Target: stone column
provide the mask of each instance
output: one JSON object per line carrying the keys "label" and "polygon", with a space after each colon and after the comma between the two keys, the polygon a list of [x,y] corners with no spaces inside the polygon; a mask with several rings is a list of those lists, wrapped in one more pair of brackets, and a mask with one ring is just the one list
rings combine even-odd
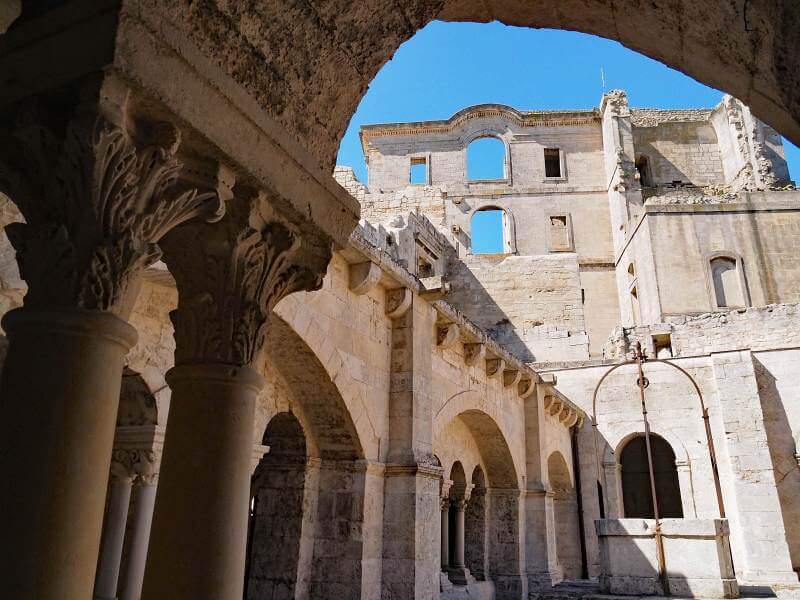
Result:
{"label": "stone column", "polygon": [[691,464],[688,460],[675,460],[676,471],[677,470],[683,514],[684,518],[697,518],[697,513],[696,504],[694,496],[694,490],[692,481]]}
{"label": "stone column", "polygon": [[318,289],[331,255],[330,244],[312,243],[311,237],[278,215],[267,193],[242,189],[229,199],[226,217],[217,224],[193,223],[175,229],[164,241],[165,259],[178,285],[179,305],[172,315],[176,342],[175,367],[166,374],[172,393],[150,548],[143,592],[144,599],[197,600],[237,599],[243,596],[255,400],[263,382],[253,365],[261,352],[272,307],[291,291]]}
{"label": "stone column", "polygon": [[134,513],[131,531],[131,541],[128,553],[127,564],[124,581],[119,596],[120,600],[139,600],[141,596],[146,560],[150,537],[157,486],[157,474],[137,478]]}
{"label": "stone column", "polygon": [[441,513],[440,519],[441,539],[441,565],[443,571],[447,571],[449,564],[449,514],[450,498],[444,497],[440,499]]}
{"label": "stone column", "polygon": [[[4,595],[13,598],[59,599],[92,597],[124,358],[136,339],[136,332],[123,318],[135,298],[134,287],[142,270],[159,258],[158,240],[173,226],[195,216],[210,214],[217,198],[177,187],[179,132],[167,124],[136,128],[149,138],[133,140],[123,127],[127,92],[103,83],[101,90],[82,90],[83,97],[102,98],[103,106],[88,103],[65,112],[77,115],[68,123],[31,114],[17,120],[0,145],[0,188],[19,208],[26,221],[5,227],[28,287],[23,307],[6,313],[2,323],[10,341],[0,384],[0,401],[5,415],[0,426],[0,468],[15,490],[0,497],[0,531],[4,532],[0,552],[0,575]],[[53,132],[44,125],[56,121]]]}
{"label": "stone column", "polygon": [[108,508],[104,522],[100,555],[98,563],[94,594],[95,600],[114,600],[117,596],[117,587],[131,495],[132,483],[132,476],[115,451],[112,463],[110,478]]}

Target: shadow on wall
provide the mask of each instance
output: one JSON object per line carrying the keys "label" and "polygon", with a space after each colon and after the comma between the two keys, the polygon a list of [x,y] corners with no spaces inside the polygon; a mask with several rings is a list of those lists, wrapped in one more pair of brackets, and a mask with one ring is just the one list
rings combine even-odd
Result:
{"label": "shadow on wall", "polygon": [[[800,469],[798,465],[796,441],[787,416],[776,378],[763,363],[753,356],[753,360],[764,419],[764,423],[784,525],[786,538],[792,561],[792,566],[795,571],[800,571],[800,494]],[[800,351],[795,352],[800,356]]]}
{"label": "shadow on wall", "polygon": [[[452,283],[452,292],[445,298],[475,324],[487,331],[490,337],[523,362],[532,362],[536,359],[526,343],[519,335],[517,329],[509,317],[494,299],[492,295],[478,279],[466,263],[459,258],[455,249],[447,248],[447,280]],[[485,255],[487,261],[494,257],[499,262],[505,255]]]}

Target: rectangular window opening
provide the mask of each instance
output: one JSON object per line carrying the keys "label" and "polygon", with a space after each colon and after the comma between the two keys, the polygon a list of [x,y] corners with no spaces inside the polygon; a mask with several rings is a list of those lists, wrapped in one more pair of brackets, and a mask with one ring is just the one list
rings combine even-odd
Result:
{"label": "rectangular window opening", "polygon": [[562,177],[561,166],[561,156],[559,148],[544,148],[545,170],[545,177],[550,178],[558,178]]}
{"label": "rectangular window opening", "polygon": [[667,358],[671,358],[673,355],[671,343],[671,333],[665,333],[663,334],[657,334],[652,336],[654,351],[657,359]]}
{"label": "rectangular window opening", "polygon": [[411,157],[410,178],[409,180],[412,185],[426,185],[428,182],[428,170],[427,159],[424,157]]}

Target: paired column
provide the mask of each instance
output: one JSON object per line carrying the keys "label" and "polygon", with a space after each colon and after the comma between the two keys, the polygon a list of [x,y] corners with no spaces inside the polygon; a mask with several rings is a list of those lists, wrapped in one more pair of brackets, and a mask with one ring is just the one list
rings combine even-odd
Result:
{"label": "paired column", "polygon": [[[178,227],[164,240],[165,258],[178,286],[179,304],[171,316],[175,329],[176,348],[175,367],[166,374],[172,393],[151,544],[147,562],[143,598],[179,600],[231,600],[242,597],[244,575],[255,399],[264,382],[253,367],[262,349],[272,307],[289,292],[319,288],[331,254],[330,245],[310,243],[309,237],[277,214],[267,193],[239,188],[229,196],[225,219],[212,225],[198,222]],[[220,171],[218,178],[229,177]]]}
{"label": "paired column", "polygon": [[125,574],[119,595],[120,600],[140,600],[143,584],[145,567],[151,531],[157,486],[157,473],[138,477],[135,486],[135,501],[130,543]]}
{"label": "paired column", "polygon": [[[0,384],[0,402],[6,416],[0,425],[0,468],[14,488],[0,495],[0,579],[7,597],[45,600],[90,598],[93,592],[124,357],[137,338],[135,330],[123,319],[135,296],[135,283],[143,269],[160,257],[157,242],[170,227],[196,216],[213,214],[218,205],[216,197],[177,187],[179,132],[167,124],[136,129],[149,137],[134,141],[123,127],[127,91],[103,82],[82,94],[96,103],[78,106],[73,119],[51,131],[46,126],[52,119],[17,119],[15,128],[6,131],[0,154],[0,188],[18,206],[26,221],[5,227],[28,287],[23,307],[6,313],[2,323],[10,341]],[[116,499],[123,505],[125,490],[120,489]]]}
{"label": "paired column", "polygon": [[95,600],[115,600],[122,556],[124,540],[132,488],[132,475],[119,461],[112,460],[109,489],[108,508],[104,524],[100,555],[98,563],[94,594]]}

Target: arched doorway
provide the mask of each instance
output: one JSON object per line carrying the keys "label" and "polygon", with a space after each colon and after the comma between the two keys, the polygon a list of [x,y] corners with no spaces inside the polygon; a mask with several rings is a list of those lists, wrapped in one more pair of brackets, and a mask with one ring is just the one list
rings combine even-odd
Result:
{"label": "arched doorway", "polygon": [[566,460],[560,452],[555,451],[548,458],[548,479],[553,495],[553,507],[556,536],[556,549],[557,567],[561,577],[565,579],[577,579],[581,577],[582,569],[580,532],[578,522],[581,517],[578,511],[576,492]]}
{"label": "arched doorway", "polygon": [[[624,514],[626,518],[653,518],[654,514],[647,456],[645,435],[639,434],[630,439],[624,446],[620,454]],[[683,513],[680,488],[674,452],[668,442],[659,436],[651,433],[650,440],[653,463],[653,468],[660,518],[683,518]]]}
{"label": "arched doorway", "polygon": [[473,487],[470,496],[465,515],[465,562],[472,575],[478,580],[485,580],[487,571],[486,562],[487,523],[486,516],[486,483],[482,468],[476,465],[472,475],[471,482]]}
{"label": "arched doorway", "polygon": [[307,457],[305,433],[296,416],[289,412],[281,412],[274,416],[267,426],[262,442],[270,448],[261,460],[254,473],[251,491],[250,520],[246,578],[246,599],[259,600],[263,598],[299,598],[307,585],[309,563],[308,544],[303,544],[303,539],[309,537],[308,524],[304,532],[304,505],[306,501],[306,467]]}

